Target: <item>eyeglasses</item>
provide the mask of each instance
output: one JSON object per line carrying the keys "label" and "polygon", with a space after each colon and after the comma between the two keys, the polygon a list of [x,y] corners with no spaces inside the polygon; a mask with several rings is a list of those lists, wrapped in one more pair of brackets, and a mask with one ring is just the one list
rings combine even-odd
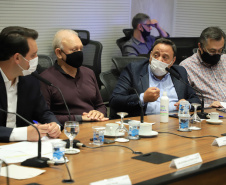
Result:
{"label": "eyeglasses", "polygon": [[145,25],[150,28],[151,26],[152,28],[152,24],[143,24],[141,25]]}
{"label": "eyeglasses", "polygon": [[204,47],[208,54],[212,55],[219,54],[221,55],[226,53],[224,49],[225,48],[222,48],[218,50],[212,50],[211,52],[209,51]]}

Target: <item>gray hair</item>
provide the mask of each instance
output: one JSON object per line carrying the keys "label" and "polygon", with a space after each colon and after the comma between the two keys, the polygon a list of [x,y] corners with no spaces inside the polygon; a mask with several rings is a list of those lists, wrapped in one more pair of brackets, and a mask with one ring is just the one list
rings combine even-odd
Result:
{"label": "gray hair", "polygon": [[147,20],[151,19],[150,18],[148,15],[141,13],[136,14],[133,18],[132,23],[133,30],[134,29],[136,29],[138,25],[138,24],[143,23]]}
{"label": "gray hair", "polygon": [[[72,34],[78,36],[78,33],[73,30],[69,29],[62,29],[58,31],[57,31],[54,37],[52,44],[53,49],[55,50],[57,48],[63,49],[62,40],[67,37],[68,34]],[[65,34],[62,34],[62,32],[65,32]]]}
{"label": "gray hair", "polygon": [[205,29],[204,29],[201,34],[199,40],[199,41],[202,47],[206,45],[207,44],[207,40],[210,39],[218,41],[220,41],[222,38],[222,36],[225,42],[225,33],[218,27],[209,27]]}

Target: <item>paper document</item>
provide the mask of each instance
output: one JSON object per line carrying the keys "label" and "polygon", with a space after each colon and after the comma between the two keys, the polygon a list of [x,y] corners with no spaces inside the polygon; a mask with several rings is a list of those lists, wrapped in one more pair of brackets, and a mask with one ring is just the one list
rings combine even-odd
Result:
{"label": "paper document", "polygon": [[[34,142],[22,141],[24,142],[20,142],[12,144],[0,146],[0,159],[4,160],[7,163],[17,163],[22,162],[28,158],[37,157],[38,153],[38,142]],[[46,157],[52,159],[52,146],[51,142],[56,140],[49,139],[51,140],[48,140],[42,141],[41,153],[42,157]],[[60,139],[55,139],[58,140]]]}
{"label": "paper document", "polygon": [[226,102],[220,102],[223,107],[226,108]]}
{"label": "paper document", "polygon": [[[37,168],[24,167],[16,165],[9,165],[8,167],[9,175],[8,173],[9,177],[9,178],[20,179],[26,179],[35,177],[45,172],[46,170],[37,169]],[[1,170],[1,176],[5,176],[6,178],[7,174],[7,167],[2,167]]]}

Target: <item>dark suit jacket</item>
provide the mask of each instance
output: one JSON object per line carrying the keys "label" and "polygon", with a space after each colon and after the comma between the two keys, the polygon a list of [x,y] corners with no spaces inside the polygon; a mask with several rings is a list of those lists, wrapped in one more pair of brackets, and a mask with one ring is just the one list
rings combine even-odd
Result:
{"label": "dark suit jacket", "polygon": [[[130,116],[136,116],[140,115],[140,111],[139,100],[137,96],[134,92],[131,92],[131,87],[136,89],[139,94],[144,93],[149,87],[149,75],[148,70],[149,60],[142,62],[133,62],[128,65],[122,72],[120,76],[117,84],[112,94],[110,101],[110,108],[118,112],[121,111],[128,112]],[[175,77],[171,76],[175,89],[177,93],[178,99],[185,99],[191,103],[201,103],[198,97],[195,93],[193,89],[175,78]],[[183,80],[187,83],[189,83],[187,77],[187,73],[185,69],[181,66],[172,66],[173,69],[178,72]],[[144,112],[146,111],[147,103],[144,107]],[[112,111],[110,117],[113,118]]]}
{"label": "dark suit jacket", "polygon": [[[43,123],[57,122],[60,126],[60,124],[52,112],[50,112],[40,90],[40,85],[38,80],[34,77],[30,75],[23,77],[19,77],[18,89],[17,108],[17,113],[29,121],[35,120],[39,122],[45,124]],[[7,114],[1,111],[0,112],[0,142],[8,142],[9,140],[10,135],[13,129],[11,128],[7,128],[6,125]],[[0,72],[0,108],[7,111],[7,97],[5,84],[1,74]],[[16,126],[19,127],[28,126],[28,124],[18,117],[16,117]]]}

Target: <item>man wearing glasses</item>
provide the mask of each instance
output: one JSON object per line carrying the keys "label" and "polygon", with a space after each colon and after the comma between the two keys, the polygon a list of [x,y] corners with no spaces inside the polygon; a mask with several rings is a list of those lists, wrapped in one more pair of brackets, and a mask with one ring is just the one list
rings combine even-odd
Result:
{"label": "man wearing glasses", "polygon": [[133,18],[132,23],[133,30],[133,34],[132,38],[123,45],[123,50],[122,52],[123,56],[137,56],[141,54],[149,54],[153,44],[154,44],[156,38],[150,34],[152,27],[154,27],[158,30],[160,37],[169,37],[169,35],[165,30],[161,28],[157,20],[153,19],[151,20],[149,16],[145,14],[141,13],[137,13]]}
{"label": "man wearing glasses", "polygon": [[205,107],[211,106],[212,107],[222,107],[221,102],[226,102],[226,55],[224,54],[225,40],[225,34],[220,28],[216,27],[208,27],[202,31],[198,45],[197,53],[194,54],[180,63],[181,66],[185,67],[188,73],[188,78],[191,85],[195,88],[199,90],[203,93],[205,101]]}

